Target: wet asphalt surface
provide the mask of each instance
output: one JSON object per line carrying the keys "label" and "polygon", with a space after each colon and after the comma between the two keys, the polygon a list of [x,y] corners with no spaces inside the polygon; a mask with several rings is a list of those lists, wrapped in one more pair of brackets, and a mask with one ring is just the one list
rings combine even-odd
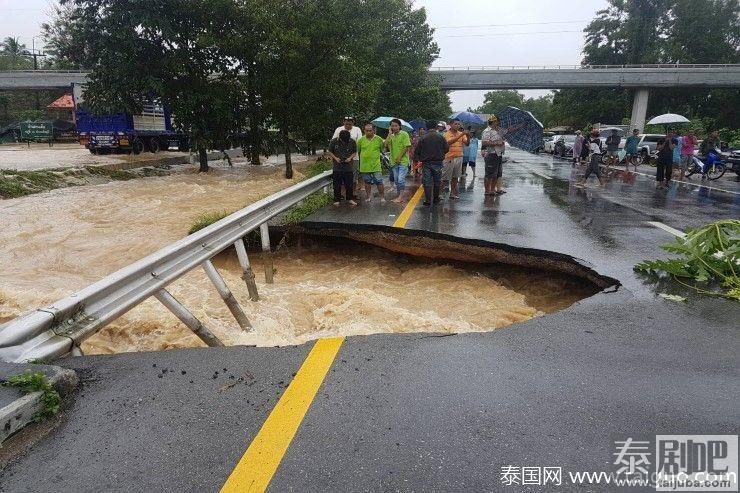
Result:
{"label": "wet asphalt surface", "polygon": [[[509,193],[484,199],[482,179],[469,176],[459,201],[446,200],[435,211],[418,206],[405,227],[571,255],[622,284],[578,303],[566,310],[487,333],[444,336],[420,334],[355,337],[346,340],[270,485],[271,491],[614,491],[612,486],[571,484],[566,471],[613,471],[614,440],[653,439],[655,434],[737,434],[740,421],[739,334],[740,307],[736,303],[694,296],[669,281],[654,283],[635,274],[631,267],[641,259],[665,256],[657,245],[672,240],[671,234],[648,223],[653,220],[680,230],[721,218],[740,217],[740,195],[686,185],[658,191],[649,178],[617,173],[602,190],[594,180],[585,191],[572,186],[579,173],[566,162],[512,151],[504,169]],[[309,351],[310,344],[298,347],[197,349],[68,359],[62,365],[78,370],[82,384],[57,430],[7,467],[0,475],[0,491],[218,491]],[[328,207],[309,220],[391,225],[403,207],[375,203],[355,209]],[[503,486],[500,479],[501,466],[561,466],[563,477],[561,486]],[[685,304],[664,300],[657,293],[689,294]]]}

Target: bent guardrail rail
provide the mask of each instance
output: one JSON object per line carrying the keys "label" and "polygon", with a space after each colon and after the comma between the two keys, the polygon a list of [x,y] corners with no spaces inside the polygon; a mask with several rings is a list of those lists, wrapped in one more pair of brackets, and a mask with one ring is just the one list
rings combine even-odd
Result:
{"label": "bent guardrail rail", "polygon": [[[79,344],[105,326],[149,297],[154,296],[210,346],[222,345],[218,339],[166,290],[166,286],[198,266],[203,268],[243,330],[250,330],[249,322],[210,259],[230,246],[235,246],[251,298],[256,301],[258,297],[254,278],[243,240],[244,235],[257,228],[261,230],[263,252],[269,257],[270,247],[267,221],[313,193],[331,184],[331,172],[328,171],[297,184],[248,206],[207,227],[113,273],[91,285],[48,306],[29,312],[0,326],[0,359],[11,362],[52,359],[79,350]],[[266,262],[266,272],[272,273],[272,262]],[[271,282],[271,275],[267,275],[267,282]]]}

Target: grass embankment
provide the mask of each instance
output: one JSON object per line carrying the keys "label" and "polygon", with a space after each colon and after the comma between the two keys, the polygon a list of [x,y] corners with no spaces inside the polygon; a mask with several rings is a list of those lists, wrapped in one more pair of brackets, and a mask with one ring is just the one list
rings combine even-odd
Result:
{"label": "grass embankment", "polygon": [[[316,192],[292,207],[285,212],[281,219],[282,224],[287,225],[297,224],[305,218],[332,202],[332,195],[321,192]],[[233,211],[221,210],[223,211],[208,212],[200,215],[190,227],[188,234],[191,234],[204,228],[235,212]],[[311,178],[331,169],[332,165],[331,162],[323,161],[316,161],[307,167],[305,173],[305,179]],[[250,245],[254,242],[259,243],[259,231],[251,231],[246,238],[248,244]]]}
{"label": "grass embankment", "polygon": [[101,167],[88,166],[83,168],[55,169],[32,171],[0,170],[0,198],[4,199],[21,197],[64,187],[87,184],[95,176],[101,176],[111,180],[128,180],[138,177],[135,173],[118,170],[113,170]]}

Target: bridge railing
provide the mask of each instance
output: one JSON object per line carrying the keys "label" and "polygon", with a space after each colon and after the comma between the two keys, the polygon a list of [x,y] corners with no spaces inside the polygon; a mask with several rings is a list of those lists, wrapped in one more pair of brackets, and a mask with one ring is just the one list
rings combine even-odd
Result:
{"label": "bridge railing", "polygon": [[87,74],[91,71],[87,70],[60,70],[42,69],[38,70],[28,69],[22,70],[15,69],[11,70],[0,70],[0,73],[23,74],[29,73],[40,74]]}
{"label": "bridge railing", "polygon": [[259,228],[265,265],[265,282],[272,283],[273,270],[267,221],[317,191],[331,184],[330,171],[304,181],[246,207],[213,224],[113,273],[97,282],[50,305],[27,313],[0,326],[0,360],[15,362],[52,359],[70,353],[79,354],[79,344],[112,321],[153,295],[209,346],[223,345],[217,337],[167,291],[168,285],[196,267],[202,267],[242,329],[251,330],[250,322],[211,261],[214,256],[231,246],[235,247],[245,282],[252,300],[257,301],[259,297],[255,280],[243,239],[247,233]]}
{"label": "bridge railing", "polygon": [[495,70],[499,71],[512,70],[581,70],[604,69],[688,69],[736,68],[740,70],[740,64],[639,64],[635,65],[560,65],[498,66],[443,66],[431,67],[429,71],[490,71]]}

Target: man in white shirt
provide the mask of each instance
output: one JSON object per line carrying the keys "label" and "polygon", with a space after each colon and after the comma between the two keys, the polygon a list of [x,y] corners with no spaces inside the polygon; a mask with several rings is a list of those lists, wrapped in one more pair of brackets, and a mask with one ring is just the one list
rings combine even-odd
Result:
{"label": "man in white shirt", "polygon": [[358,127],[354,126],[355,117],[349,116],[344,117],[344,122],[342,126],[337,127],[333,135],[332,139],[338,138],[341,130],[346,130],[350,132],[350,136],[352,140],[357,141],[362,135],[362,130]]}
{"label": "man in white shirt", "polygon": [[[340,131],[345,130],[350,131],[350,138],[357,143],[358,139],[362,137],[363,133],[360,127],[354,126],[355,118],[352,116],[345,116],[343,122],[342,126],[337,127],[333,135],[332,139],[338,138]],[[353,163],[353,168],[354,180],[357,184],[356,190],[362,190],[364,186],[359,173],[359,159],[356,154]]]}

